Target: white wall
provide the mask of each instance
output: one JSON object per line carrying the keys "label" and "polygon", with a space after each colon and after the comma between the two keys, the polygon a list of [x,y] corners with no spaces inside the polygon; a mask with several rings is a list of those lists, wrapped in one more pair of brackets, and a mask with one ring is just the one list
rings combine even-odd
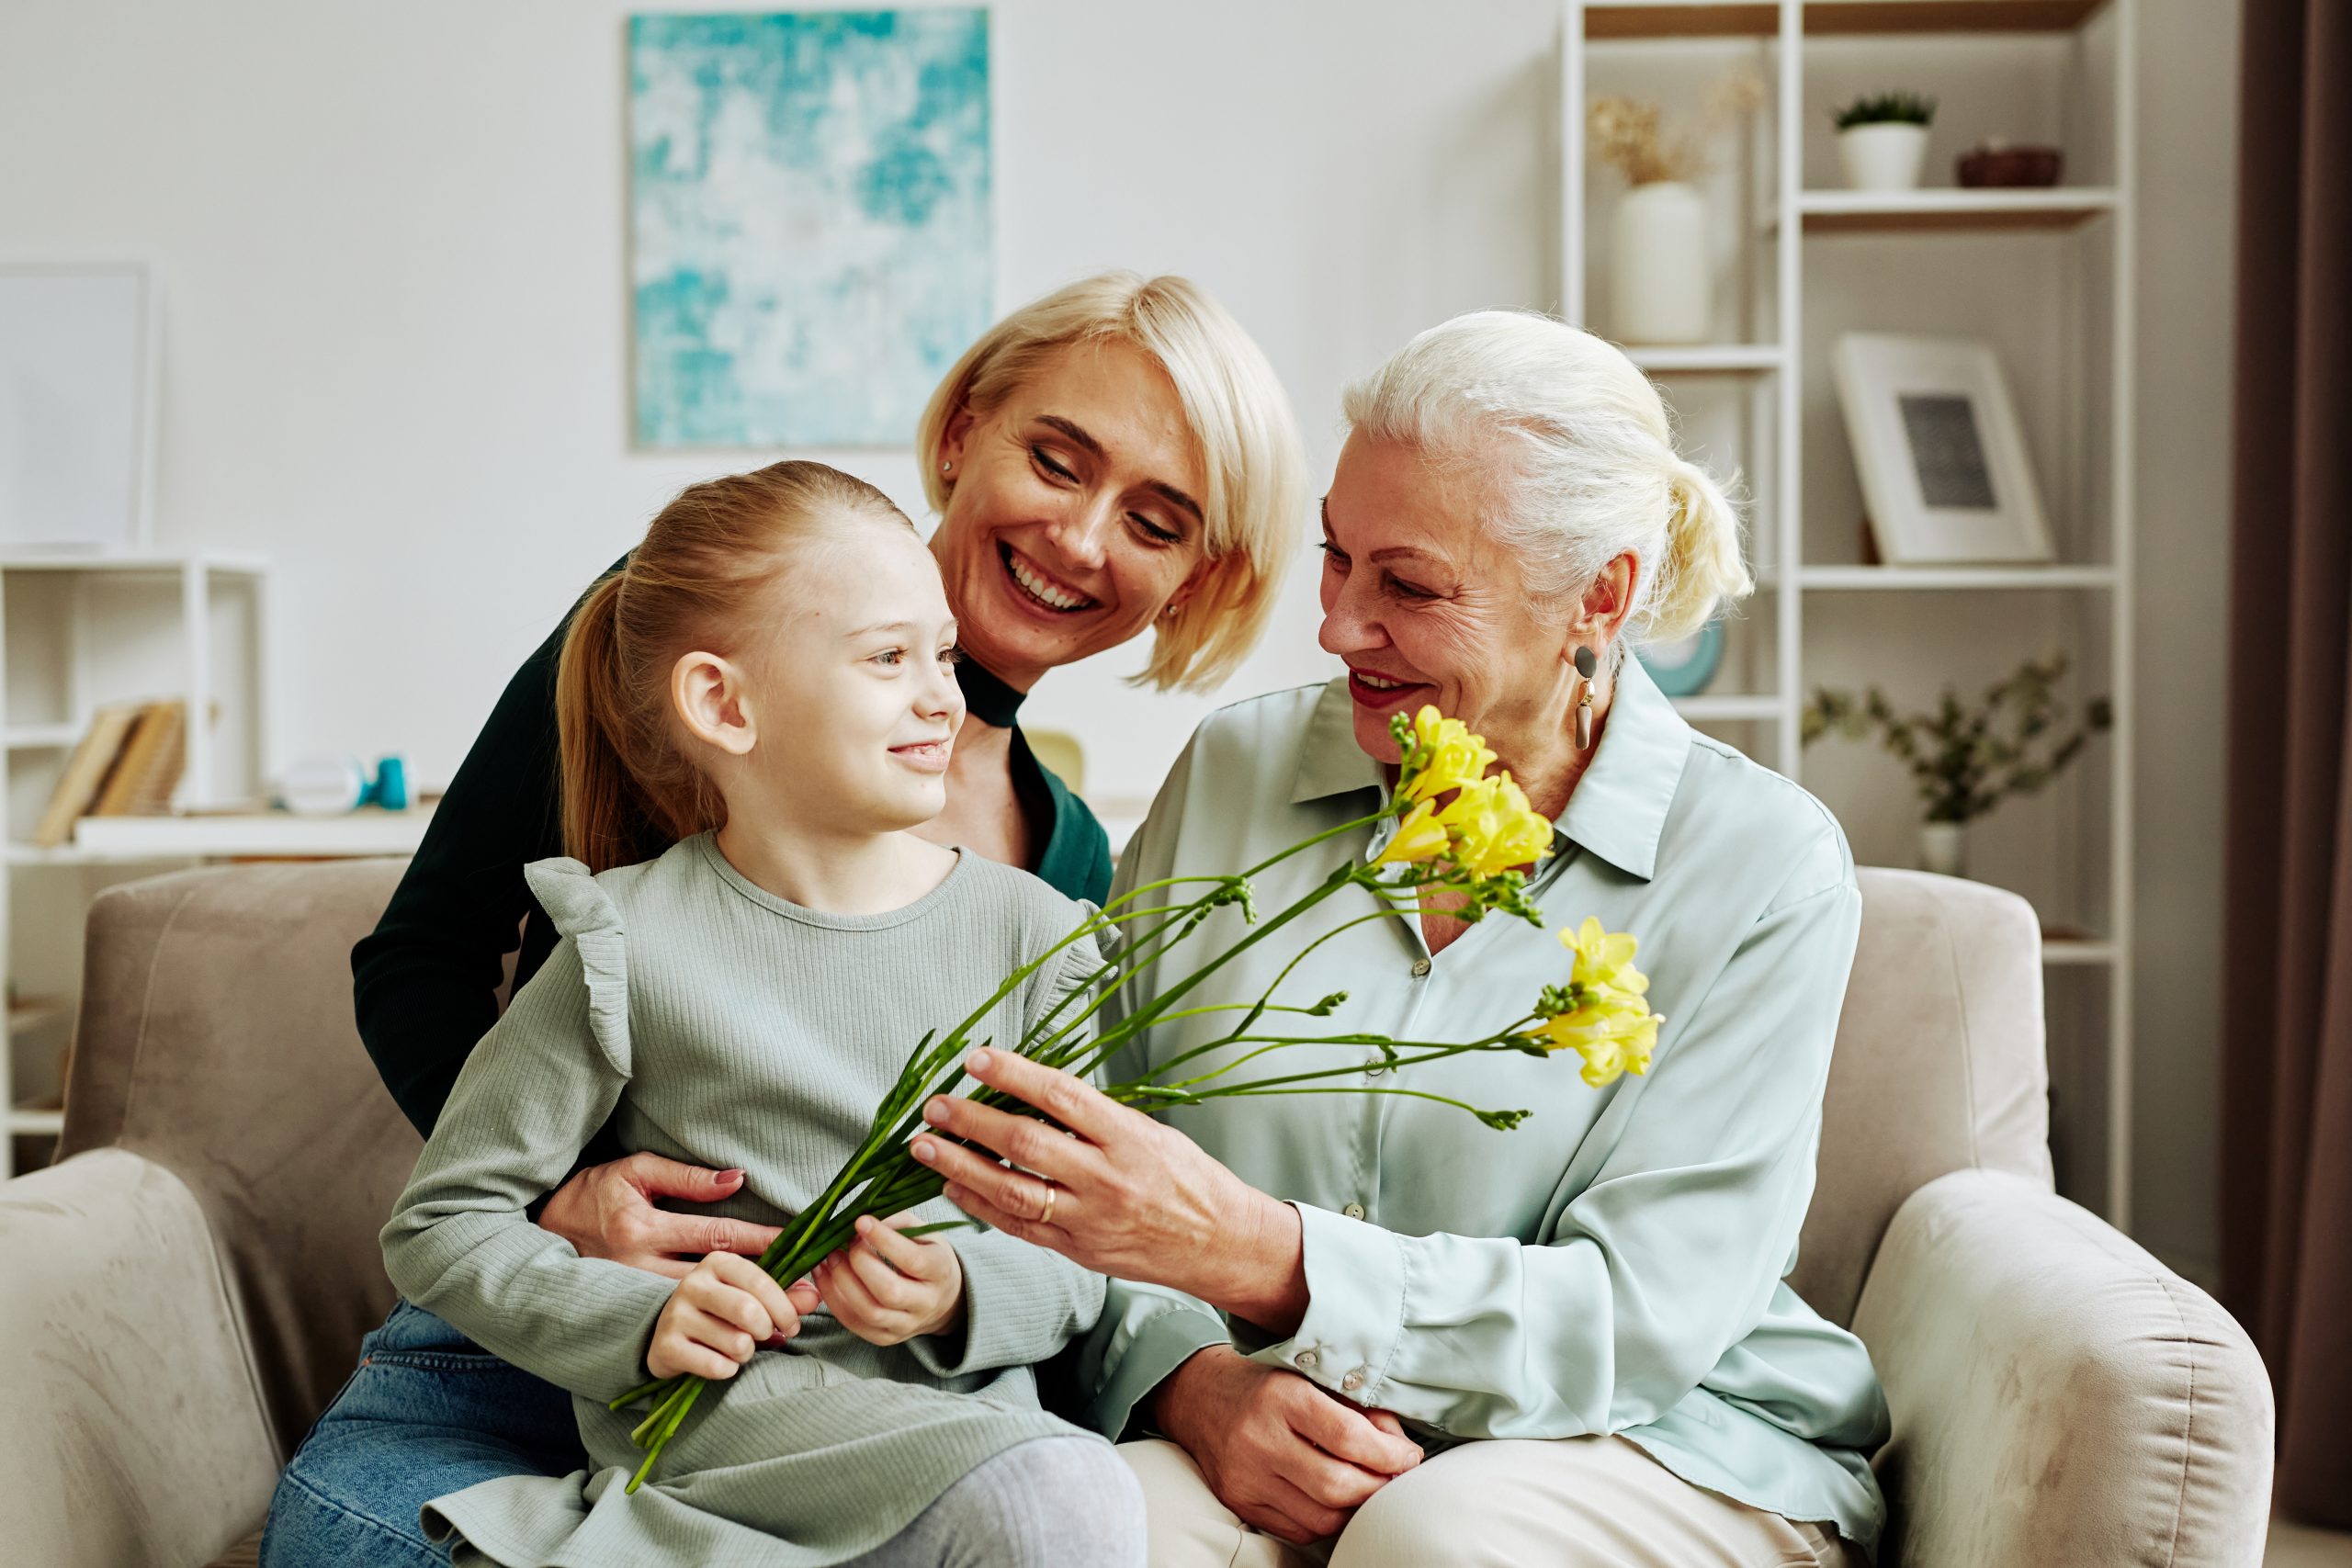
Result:
{"label": "white wall", "polygon": [[[409,750],[422,778],[447,777],[513,666],[681,483],[765,455],[637,456],[627,449],[623,23],[628,6],[567,0],[360,7],[248,1],[218,7],[14,0],[0,19],[0,144],[23,151],[0,163],[0,245],[123,250],[154,256],[169,287],[159,532],[164,546],[234,544],[269,551],[281,570],[283,750]],[[1419,4],[1113,7],[1070,0],[1012,0],[994,8],[1000,300],[1008,306],[1105,265],[1191,274],[1258,335],[1296,400],[1320,483],[1334,456],[1337,391],[1420,326],[1475,305],[1548,301],[1551,172],[1544,106],[1555,19],[1544,0],[1479,6],[1465,28]],[[1059,677],[1039,693],[1035,720],[1087,737],[1095,793],[1141,803],[1208,702],[1139,695],[1116,679],[1141,663],[1132,649]],[[1225,696],[1319,677],[1310,584],[1303,572],[1268,647]],[[922,517],[910,457],[899,451],[826,454],[876,480]]]}
{"label": "white wall", "polygon": [[[278,752],[408,750],[421,779],[447,778],[512,669],[679,484],[769,454],[635,455],[627,448],[623,17],[616,0],[417,0],[395,7],[253,0],[196,7],[153,0],[7,0],[0,19],[0,252],[150,255],[167,288],[158,543],[266,550],[278,563]],[[994,6],[1000,303],[1009,305],[1103,265],[1190,273],[1256,333],[1296,400],[1318,485],[1335,455],[1338,389],[1423,325],[1478,305],[1555,305],[1555,6],[1551,0],[1001,1]],[[2143,493],[2146,505],[2141,756],[2142,872],[2142,1228],[2188,1259],[2209,1257],[2218,767],[2206,739],[2219,705],[2218,535],[2225,472],[2228,234],[2234,8],[2201,0],[2143,0]],[[1113,811],[1139,807],[1196,717],[1216,701],[1321,676],[1310,571],[1298,571],[1265,647],[1216,699],[1159,697],[1123,686],[1132,650],[1056,676],[1031,705],[1035,721],[1087,739],[1092,795]],[[908,452],[826,455],[920,505]]]}

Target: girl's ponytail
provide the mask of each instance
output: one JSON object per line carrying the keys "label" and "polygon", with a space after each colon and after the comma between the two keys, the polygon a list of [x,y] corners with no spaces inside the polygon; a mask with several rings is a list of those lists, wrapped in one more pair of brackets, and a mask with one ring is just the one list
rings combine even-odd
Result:
{"label": "girl's ponytail", "polygon": [[627,714],[617,666],[616,626],[618,601],[626,584],[625,570],[602,579],[574,610],[559,661],[555,689],[560,752],[563,852],[596,871],[640,859],[645,823],[636,786],[625,759],[625,742],[611,730]]}

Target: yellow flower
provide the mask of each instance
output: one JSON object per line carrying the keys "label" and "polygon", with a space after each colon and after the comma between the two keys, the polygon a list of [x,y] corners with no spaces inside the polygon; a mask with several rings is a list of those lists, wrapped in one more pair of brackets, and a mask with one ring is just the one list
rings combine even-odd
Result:
{"label": "yellow flower", "polygon": [[1423,705],[1413,718],[1413,736],[1419,761],[1410,775],[1400,781],[1399,797],[1419,803],[1479,781],[1496,760],[1496,753],[1485,746],[1482,737],[1470,733],[1463,721],[1442,716],[1434,705]]}
{"label": "yellow flower", "polygon": [[1584,1059],[1580,1076],[1592,1088],[1605,1087],[1625,1073],[1645,1075],[1651,1060],[1662,1016],[1652,1012],[1637,992],[1608,989],[1574,1012],[1546,1020],[1540,1028],[1553,1041],[1552,1049],[1573,1049]]}
{"label": "yellow flower", "polygon": [[1438,818],[1455,837],[1453,859],[1463,871],[1474,877],[1489,877],[1515,866],[1537,862],[1551,852],[1553,824],[1532,809],[1524,795],[1507,772],[1466,785]]}
{"label": "yellow flower", "polygon": [[1445,852],[1451,840],[1447,828],[1436,819],[1431,805],[1425,801],[1416,806],[1402,820],[1386,847],[1371,862],[1373,865],[1423,863]]}
{"label": "yellow flower", "polygon": [[1579,987],[1621,988],[1637,995],[1646,992],[1648,978],[1632,966],[1639,946],[1632,933],[1608,933],[1597,917],[1588,917],[1577,929],[1560,931],[1560,941],[1575,956],[1571,982]]}

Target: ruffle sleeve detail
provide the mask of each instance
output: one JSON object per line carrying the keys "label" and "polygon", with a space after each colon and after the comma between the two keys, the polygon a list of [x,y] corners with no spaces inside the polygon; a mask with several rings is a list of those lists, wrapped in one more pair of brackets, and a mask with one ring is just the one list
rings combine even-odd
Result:
{"label": "ruffle sleeve detail", "polygon": [[568,857],[553,857],[527,863],[522,868],[530,891],[548,915],[560,936],[570,939],[575,947],[587,993],[592,1032],[611,1066],[625,1077],[630,1074],[628,987],[626,935],[618,909],[610,894],[581,861]]}

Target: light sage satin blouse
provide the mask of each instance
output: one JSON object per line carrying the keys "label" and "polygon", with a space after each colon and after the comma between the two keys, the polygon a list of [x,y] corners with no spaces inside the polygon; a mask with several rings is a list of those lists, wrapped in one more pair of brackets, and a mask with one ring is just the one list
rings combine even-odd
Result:
{"label": "light sage satin blouse", "polygon": [[[1116,1438],[1149,1391],[1197,1348],[1225,1343],[1402,1419],[1425,1442],[1620,1433],[1691,1483],[1792,1518],[1823,1521],[1873,1552],[1885,1511],[1868,1458],[1889,1432],[1883,1393],[1861,1342],[1815,1314],[1785,1283],[1813,1188],[1824,1085],[1859,925],[1860,892],[1842,830],[1827,810],[1795,784],[1689,727],[1634,660],[1620,674],[1596,755],[1555,824],[1555,852],[1532,878],[1546,930],[1492,916],[1432,956],[1415,920],[1370,921],[1307,956],[1277,999],[1351,994],[1331,1024],[1424,1040],[1472,1038],[1510,1023],[1570,967],[1555,932],[1589,916],[1637,936],[1655,1008],[1667,1016],[1648,1075],[1590,1089],[1572,1055],[1475,1055],[1383,1074],[1373,1053],[1356,1082],[1535,1112],[1514,1132],[1494,1132],[1456,1108],[1394,1094],[1227,1100],[1170,1112],[1166,1118],[1240,1176],[1298,1208],[1311,1303],[1295,1334],[1277,1340],[1174,1291],[1115,1281],[1087,1353],[1100,1428]],[[1252,699],[1217,712],[1197,730],[1125,856],[1114,894],[1168,875],[1227,873],[1380,805],[1383,775],[1352,739],[1351,700],[1340,681]],[[1253,999],[1303,942],[1371,909],[1369,896],[1351,889],[1215,976],[1187,1003]],[[1376,853],[1387,824],[1314,850],[1259,880],[1256,908],[1271,914],[1325,876],[1341,853]],[[1210,1037],[1233,1015],[1212,1013],[1159,1027],[1111,1071],[1122,1077]],[[1139,977],[1147,996],[1181,979],[1240,930],[1233,908]]]}

